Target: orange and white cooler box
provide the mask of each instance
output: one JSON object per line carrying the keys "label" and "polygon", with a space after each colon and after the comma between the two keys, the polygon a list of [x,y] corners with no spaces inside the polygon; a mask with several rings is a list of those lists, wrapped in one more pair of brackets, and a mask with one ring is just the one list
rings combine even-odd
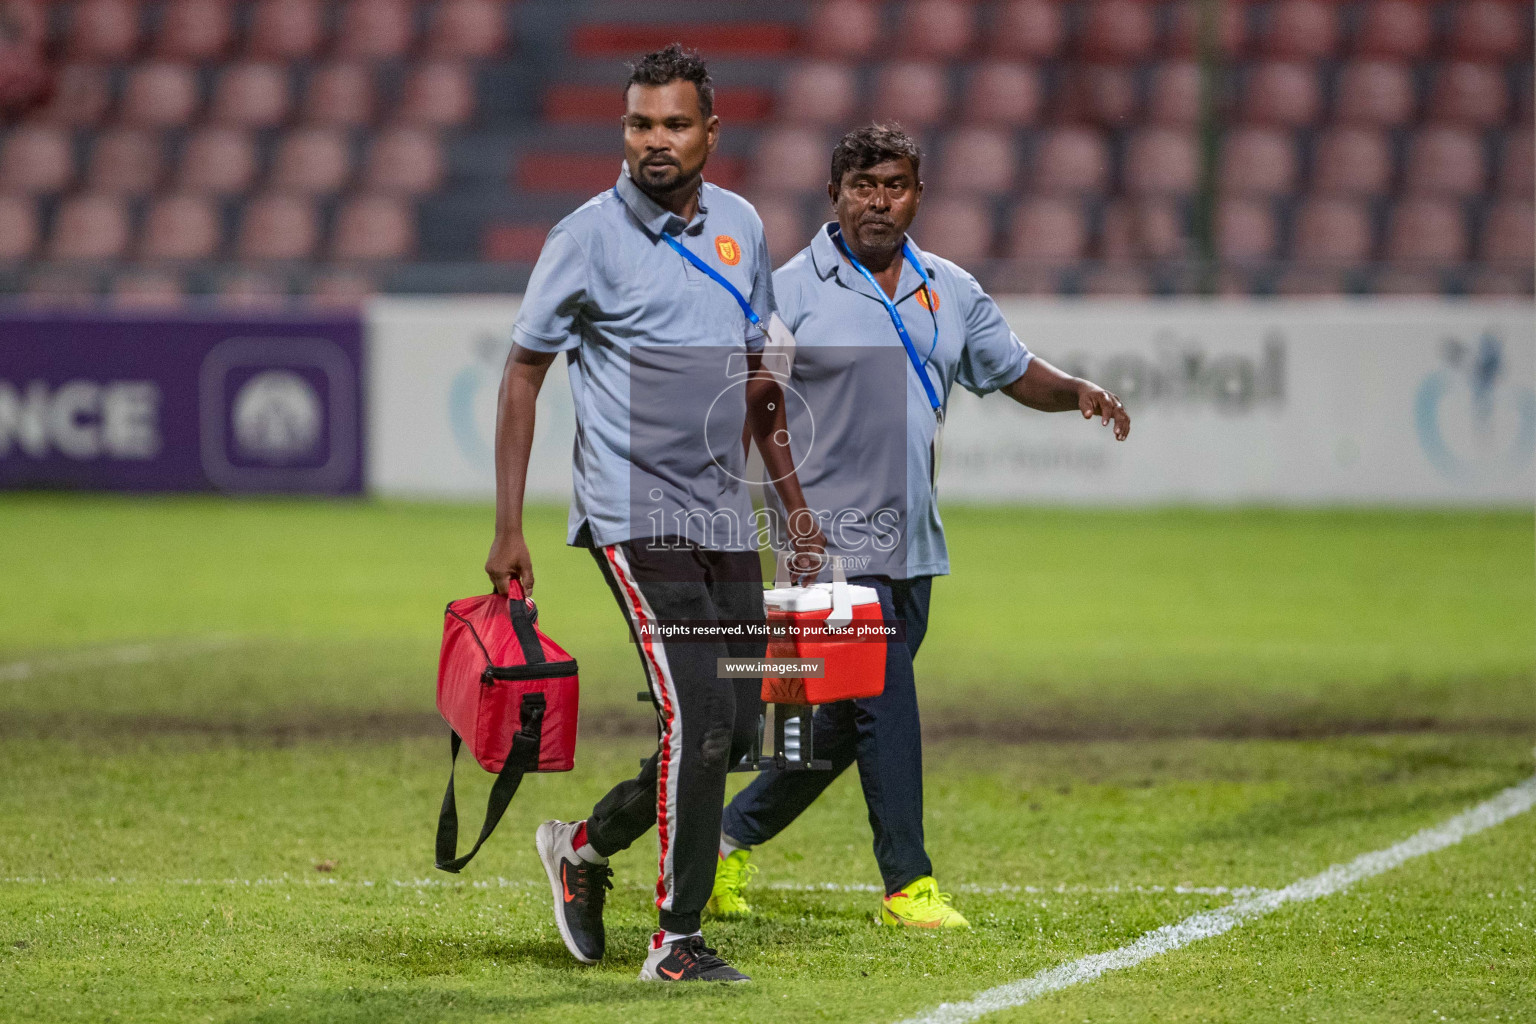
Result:
{"label": "orange and white cooler box", "polygon": [[882,625],[883,617],[876,589],[839,581],[773,589],[765,592],[765,609],[769,624],[794,626],[792,634],[769,640],[767,658],[823,659],[823,677],[764,677],[761,694],[763,701],[784,704],[808,705],[875,696],[883,692],[887,639],[877,633],[858,635],[859,624]]}

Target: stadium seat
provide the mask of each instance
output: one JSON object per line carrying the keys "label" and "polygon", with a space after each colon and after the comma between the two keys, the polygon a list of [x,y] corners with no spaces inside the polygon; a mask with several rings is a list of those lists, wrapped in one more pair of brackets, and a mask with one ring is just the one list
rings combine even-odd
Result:
{"label": "stadium seat", "polygon": [[164,7],[155,41],[155,52],[165,58],[193,62],[214,60],[223,57],[229,49],[233,38],[233,6],[219,0],[172,0]]}
{"label": "stadium seat", "polygon": [[1273,283],[1273,294],[1286,297],[1337,297],[1349,294],[1349,274],[1343,270],[1323,267],[1293,265],[1284,270]]}
{"label": "stadium seat", "polygon": [[92,64],[68,63],[59,68],[55,76],[53,92],[41,108],[32,112],[28,118],[35,122],[71,127],[88,127],[100,123],[107,111],[112,99],[112,92],[106,68]]}
{"label": "stadium seat", "polygon": [[369,276],[353,272],[335,271],[318,274],[309,280],[306,290],[310,305],[326,308],[342,308],[359,306],[378,291],[377,283]]}
{"label": "stadium seat", "polygon": [[1365,8],[1354,41],[1353,52],[1360,57],[1399,61],[1410,61],[1422,57],[1428,52],[1433,36],[1431,5],[1413,0],[1375,0]]}
{"label": "stadium seat", "polygon": [[221,73],[215,86],[209,114],[212,120],[227,125],[252,128],[268,128],[276,126],[284,120],[289,108],[289,85],[287,69],[282,65],[271,63],[249,63],[228,66]]}
{"label": "stadium seat", "polygon": [[862,58],[872,55],[881,34],[881,6],[872,0],[828,0],[812,9],[807,25],[806,40],[816,54],[841,58]]}
{"label": "stadium seat", "polygon": [[786,126],[764,132],[758,141],[752,174],[754,191],[776,194],[804,192],[824,192],[829,178],[831,143],[822,133],[812,129]]}
{"label": "stadium seat", "polygon": [[1349,198],[1309,198],[1298,207],[1293,218],[1293,237],[1289,253],[1293,260],[1304,265],[1342,266],[1363,263],[1371,255],[1373,235],[1369,214],[1361,202]]}
{"label": "stadium seat", "polygon": [[990,52],[999,57],[1019,59],[1042,60],[1054,57],[1060,53],[1066,38],[1065,20],[1060,5],[1049,0],[1009,0],[997,12],[990,30],[987,34],[990,41]]}
{"label": "stadium seat", "polygon": [[1255,261],[1271,258],[1277,249],[1277,230],[1273,210],[1267,202],[1253,199],[1228,197],[1220,200],[1215,211],[1214,230],[1214,245],[1216,253],[1223,259],[1238,261]]}
{"label": "stadium seat", "polygon": [[793,67],[782,77],[777,111],[780,118],[788,122],[844,128],[851,124],[859,107],[859,93],[857,79],[852,68],[842,64],[818,61]]}
{"label": "stadium seat", "polygon": [[70,20],[66,51],[71,59],[109,63],[126,60],[137,50],[140,37],[141,10],[136,0],[78,0],[70,10]]}
{"label": "stadium seat", "polygon": [[1391,127],[1405,124],[1413,118],[1415,104],[1414,90],[1409,69],[1404,64],[1382,61],[1360,61],[1346,64],[1336,82],[1335,122],[1371,127]]}
{"label": "stadium seat", "polygon": [[347,0],[338,17],[335,48],[341,56],[374,59],[399,57],[405,54],[413,41],[413,10],[408,0]]}
{"label": "stadium seat", "polygon": [[1086,121],[1108,127],[1128,126],[1134,120],[1140,101],[1140,92],[1135,71],[1131,67],[1109,64],[1080,64],[1072,70],[1063,117],[1065,121]]}
{"label": "stadium seat", "polygon": [[911,0],[902,8],[896,39],[902,52],[921,59],[952,60],[965,57],[971,47],[976,28],[975,5],[965,0]]}
{"label": "stadium seat", "polygon": [[1398,202],[1390,212],[1384,248],[1385,259],[1395,263],[1426,263],[1451,264],[1463,262],[1468,251],[1465,217],[1458,205],[1437,199],[1425,198],[1409,198]]}
{"label": "stadium seat", "polygon": [[872,118],[881,123],[898,122],[908,129],[921,129],[939,123],[949,105],[948,84],[944,67],[935,63],[911,61],[904,61],[882,67],[878,73],[872,98]]}
{"label": "stadium seat", "polygon": [[[1172,5],[1172,19],[1165,49],[1169,55],[1182,58],[1193,58],[1199,55],[1200,13],[1204,0],[1176,0]],[[1247,5],[1236,3],[1223,3],[1218,5],[1219,16],[1216,28],[1216,47],[1219,53],[1231,57],[1242,51],[1247,41]]]}
{"label": "stadium seat", "polygon": [[1270,58],[1290,60],[1315,60],[1331,56],[1337,51],[1339,38],[1338,5],[1317,0],[1279,0],[1269,6],[1262,41],[1263,52]]}
{"label": "stadium seat", "polygon": [[118,259],[125,251],[129,242],[130,226],[128,208],[124,202],[116,197],[82,193],[64,200],[56,212],[48,247],[48,258],[55,260],[101,261]]}
{"label": "stadium seat", "polygon": [[487,58],[500,54],[508,48],[510,39],[506,7],[500,0],[443,0],[432,12],[426,43],[427,54],[448,58]]}
{"label": "stadium seat", "polygon": [[1428,105],[1427,119],[1435,122],[1484,127],[1495,125],[1504,119],[1508,104],[1505,79],[1501,68],[1490,65],[1457,62],[1441,67],[1435,78]]}
{"label": "stadium seat", "polygon": [[[551,227],[547,222],[533,223],[499,223],[488,226],[482,235],[481,258],[493,262],[517,262],[531,264],[537,260]],[[762,213],[764,202],[772,204],[775,200],[763,200],[758,197],[749,197],[763,218],[766,227],[769,215]]]}
{"label": "stadium seat", "polygon": [[219,127],[208,127],[199,130],[187,140],[180,159],[177,177],[179,188],[195,193],[222,196],[233,195],[246,191],[254,180],[257,164],[254,142],[249,134],[238,129]]}
{"label": "stadium seat", "polygon": [[977,193],[993,195],[1005,193],[1012,188],[1018,167],[1016,145],[1008,133],[993,128],[972,127],[961,129],[951,135],[943,149],[936,173],[931,179],[935,187],[945,193]]}
{"label": "stadium seat", "polygon": [[1118,199],[1107,204],[1103,212],[1097,249],[1103,259],[1111,261],[1134,260],[1171,260],[1187,255],[1187,232],[1177,204],[1167,199],[1130,200]]}
{"label": "stadium seat", "polygon": [[1531,129],[1513,129],[1505,133],[1500,147],[1498,176],[1498,192],[1504,196],[1527,197],[1536,192],[1536,145]]}
{"label": "stadium seat", "polygon": [[1505,0],[1460,0],[1449,7],[1453,18],[1448,42],[1451,53],[1458,58],[1476,61],[1502,62],[1516,58],[1524,52],[1528,53],[1531,41],[1531,28],[1528,17],[1522,17],[1519,5]]}
{"label": "stadium seat", "polygon": [[1028,180],[1036,191],[1047,193],[1099,192],[1104,190],[1108,182],[1110,167],[1109,149],[1104,137],[1094,130],[1078,127],[1067,127],[1050,130],[1039,137],[1031,176]]}
{"label": "stadium seat", "polygon": [[440,142],[433,132],[407,127],[392,127],[378,134],[370,144],[362,178],[362,188],[377,194],[409,196],[430,192],[438,188],[445,174],[445,161]]}
{"label": "stadium seat", "polygon": [[321,66],[312,72],[303,93],[302,119],[311,124],[340,127],[364,126],[374,119],[376,95],[371,73],[366,66],[355,63],[340,63]]}
{"label": "stadium seat", "polygon": [[247,49],[251,56],[262,59],[295,60],[313,57],[319,53],[325,41],[326,30],[324,10],[319,0],[258,0],[251,12]]}
{"label": "stadium seat", "polygon": [[923,204],[914,232],[923,249],[967,267],[989,257],[992,244],[993,219],[990,211],[982,201],[957,196],[941,197]]}
{"label": "stadium seat", "polygon": [[66,269],[54,267],[43,267],[29,275],[25,285],[24,297],[28,305],[40,307],[72,307],[93,305],[98,299],[98,287],[94,274],[78,269]]}
{"label": "stadium seat", "polygon": [[1145,128],[1135,132],[1129,140],[1125,159],[1124,184],[1127,193],[1138,197],[1187,194],[1193,192],[1198,183],[1200,171],[1200,154],[1198,140],[1195,133],[1166,128]]}
{"label": "stadium seat", "polygon": [[185,289],[179,275],[164,270],[133,270],[114,276],[111,287],[111,297],[114,304],[122,308],[142,310],[176,309],[186,302]]}
{"label": "stadium seat", "polygon": [[286,285],[280,279],[259,271],[241,270],[227,276],[218,284],[215,294],[215,300],[219,306],[229,309],[264,311],[282,307],[289,302],[289,294]]}
{"label": "stadium seat", "polygon": [[808,245],[811,239],[813,227],[804,216],[798,200],[784,197],[753,198],[754,205],[762,221],[771,260],[775,266],[780,265]]}
{"label": "stadium seat", "polygon": [[1080,206],[1077,201],[1045,197],[1024,200],[1015,207],[1010,218],[1006,249],[1009,256],[1041,266],[1059,266],[1074,263],[1084,258],[1088,238],[1087,227]]}
{"label": "stadium seat", "polygon": [[1237,129],[1227,134],[1221,145],[1218,179],[1222,192],[1245,196],[1273,196],[1286,194],[1294,190],[1298,174],[1297,148],[1288,134],[1270,129],[1250,127]]}
{"label": "stadium seat", "polygon": [[1482,141],[1467,131],[1446,127],[1432,127],[1420,131],[1414,136],[1408,149],[1403,178],[1404,189],[1413,193],[1464,197],[1482,193],[1487,178]]}
{"label": "stadium seat", "polygon": [[1533,291],[1533,275],[1529,267],[1515,271],[1486,268],[1472,272],[1466,288],[1467,293],[1478,297],[1530,297]]}
{"label": "stadium seat", "polygon": [[262,194],[248,201],[243,212],[236,242],[236,255],[243,260],[303,260],[312,257],[317,245],[319,230],[315,208],[309,201],[295,196],[276,194]]}
{"label": "stadium seat", "polygon": [[1300,62],[1270,62],[1251,67],[1246,86],[1243,109],[1244,117],[1250,122],[1285,127],[1304,127],[1318,120],[1321,103],[1321,94],[1317,74],[1310,65]]}
{"label": "stadium seat", "polygon": [[1443,291],[1443,283],[1440,275],[1432,271],[1393,267],[1384,267],[1369,277],[1365,290],[1370,295],[1408,296],[1437,295]]}
{"label": "stadium seat", "polygon": [[1156,40],[1155,10],[1153,5],[1137,0],[1089,0],[1078,48],[1083,57],[1096,62],[1132,62],[1142,59],[1151,52]]}
{"label": "stadium seat", "polygon": [[28,196],[0,194],[0,265],[14,264],[30,257],[38,245],[40,226],[35,202]]}
{"label": "stadium seat", "polygon": [[409,206],[391,198],[380,196],[361,196],[348,201],[338,212],[329,255],[336,261],[382,261],[405,259],[414,251],[416,229],[414,212]]}
{"label": "stadium seat", "polygon": [[1087,268],[1080,277],[1077,290],[1081,295],[1105,298],[1132,298],[1152,295],[1152,284],[1146,273],[1137,267],[1120,264],[1110,264]]}
{"label": "stadium seat", "polygon": [[218,255],[221,245],[222,231],[219,213],[212,202],[200,195],[178,194],[158,198],[147,210],[138,244],[137,257],[142,262],[199,261],[212,259]]}
{"label": "stadium seat", "polygon": [[31,195],[58,192],[68,187],[74,179],[75,171],[72,146],[69,134],[58,127],[39,125],[23,125],[0,137],[0,192]]}
{"label": "stadium seat", "polygon": [[1157,64],[1151,73],[1149,97],[1147,103],[1147,119],[1154,124],[1172,127],[1184,127],[1193,125],[1199,120],[1202,87],[1200,69],[1195,63],[1188,61],[1168,61]]}
{"label": "stadium seat", "polygon": [[277,143],[267,186],[279,192],[319,196],[336,193],[344,187],[351,175],[351,156],[349,143],[344,133],[336,129],[309,127],[289,132]]}
{"label": "stadium seat", "polygon": [[121,119],[127,123],[147,127],[177,127],[190,122],[196,113],[199,102],[199,87],[194,71],[186,65],[160,61],[154,61],[133,67],[128,71],[121,103]]}
{"label": "stadium seat", "polygon": [[86,186],[90,191],[121,196],[145,195],[158,185],[163,169],[162,145],[158,133],[132,128],[107,129],[94,138],[86,176]]}
{"label": "stadium seat", "polygon": [[986,63],[974,67],[969,74],[959,114],[963,120],[1006,127],[1017,127],[1035,123],[1040,111],[1042,92],[1038,73],[1032,65],[1020,63]]}
{"label": "stadium seat", "polygon": [[1384,130],[1343,127],[1330,130],[1318,136],[1315,146],[1311,182],[1313,191],[1321,193],[1364,196],[1384,193],[1390,188],[1393,172],[1393,159],[1391,145]]}
{"label": "stadium seat", "polygon": [[1516,263],[1527,269],[1536,259],[1536,216],[1531,199],[1527,197],[1502,199],[1488,211],[1481,233],[1480,255],[1482,259],[1496,263]]}
{"label": "stadium seat", "polygon": [[409,123],[446,127],[461,125],[471,119],[475,105],[474,85],[468,67],[458,62],[434,61],[415,66],[405,81],[398,117]]}

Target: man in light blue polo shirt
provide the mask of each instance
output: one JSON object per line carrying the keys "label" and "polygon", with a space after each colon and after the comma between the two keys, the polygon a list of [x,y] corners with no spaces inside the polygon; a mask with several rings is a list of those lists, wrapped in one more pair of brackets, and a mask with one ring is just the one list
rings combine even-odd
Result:
{"label": "man in light blue polo shirt", "polygon": [[833,764],[830,772],[766,772],[733,799],[723,818],[719,865],[710,908],[723,917],[751,913],[742,891],[749,873],[748,851],[786,828],[848,765],[857,763],[886,892],[879,919],[885,924],[921,927],[965,927],[965,919],[938,889],[923,841],[921,739],[912,662],[926,630],[932,577],[949,572],[947,552],[935,494],[943,410],[954,383],[981,395],[1000,390],[1022,404],[1043,411],[1079,411],[1126,439],[1131,421],[1119,399],[1099,386],[1063,373],[1029,352],[973,277],[950,261],[922,252],[906,233],[917,213],[922,191],[919,148],[899,127],[871,126],[847,133],[832,155],[829,191],[837,217],[773,276],[780,312],[796,338],[788,421],[792,452],[809,506],[823,519],[828,554],[849,567],[849,580],[878,590],[885,619],[905,622],[904,637],[888,644],[884,692],[878,697],[821,705],[814,719],[814,750]]}

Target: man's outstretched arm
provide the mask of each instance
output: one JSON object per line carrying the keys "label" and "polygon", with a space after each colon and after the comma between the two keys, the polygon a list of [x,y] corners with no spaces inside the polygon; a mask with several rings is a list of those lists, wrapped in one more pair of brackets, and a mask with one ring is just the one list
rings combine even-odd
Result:
{"label": "man's outstretched arm", "polygon": [[536,403],[546,372],[558,353],[536,352],[515,344],[508,357],[499,391],[495,440],[496,496],[495,536],[484,568],[498,594],[506,594],[510,577],[517,577],[525,593],[531,592],[534,582],[531,560],[523,533],[523,508],[527,471],[534,434]]}
{"label": "man's outstretched arm", "polygon": [[1086,420],[1099,416],[1105,426],[1113,423],[1114,438],[1121,441],[1127,438],[1130,428],[1130,416],[1117,396],[1089,381],[1066,374],[1036,355],[1030,361],[1024,373],[1001,390],[1019,403],[1033,409],[1048,412],[1079,410]]}

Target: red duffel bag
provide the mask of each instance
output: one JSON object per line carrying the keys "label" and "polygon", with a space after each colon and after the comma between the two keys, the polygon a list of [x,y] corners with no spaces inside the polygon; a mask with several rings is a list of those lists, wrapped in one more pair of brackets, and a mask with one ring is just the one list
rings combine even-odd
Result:
{"label": "red duffel bag", "polygon": [[[577,661],[536,627],[537,610],[513,579],[507,598],[492,594],[458,600],[447,605],[437,684],[437,707],[451,728],[451,769],[437,829],[436,867],[455,873],[468,863],[493,831],[527,772],[562,772],[573,768],[578,716],[579,687]],[[496,773],[479,839],[467,854],[456,856],[458,831],[453,769],[462,742],[468,744],[472,755],[485,770]]]}

